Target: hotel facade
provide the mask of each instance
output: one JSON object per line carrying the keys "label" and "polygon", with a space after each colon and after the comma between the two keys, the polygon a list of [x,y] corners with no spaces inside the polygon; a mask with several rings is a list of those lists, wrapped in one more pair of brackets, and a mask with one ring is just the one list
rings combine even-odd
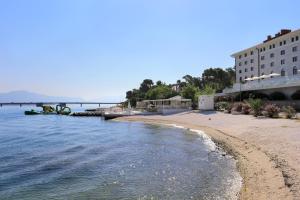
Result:
{"label": "hotel facade", "polygon": [[259,44],[233,54],[232,56],[235,60],[236,82],[232,88],[226,88],[223,92],[224,94],[241,92],[242,91],[255,91],[259,90],[263,93],[269,94],[275,91],[279,91],[285,93],[288,99],[292,93],[300,89],[300,29],[292,32],[291,30],[283,29],[274,36],[269,35],[266,40]]}

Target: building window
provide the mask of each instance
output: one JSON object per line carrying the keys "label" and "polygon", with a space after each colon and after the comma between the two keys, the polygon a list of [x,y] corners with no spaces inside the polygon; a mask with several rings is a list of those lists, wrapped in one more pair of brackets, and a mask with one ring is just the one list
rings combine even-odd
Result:
{"label": "building window", "polygon": [[246,67],[245,70],[246,73],[248,71]]}
{"label": "building window", "polygon": [[286,44],[286,40],[284,40],[283,42],[284,46]]}
{"label": "building window", "polygon": [[[272,70],[270,74],[273,74],[273,72]],[[270,76],[270,78],[273,78],[273,76]]]}
{"label": "building window", "polygon": [[239,70],[239,73],[242,73],[242,70]]}
{"label": "building window", "polygon": [[296,36],[295,40],[296,39],[297,42],[299,40],[299,36]]}
{"label": "building window", "polygon": [[293,62],[297,62],[297,56],[296,56],[292,58]]}
{"label": "building window", "polygon": [[294,66],[293,69],[293,75],[297,75],[298,74],[298,70],[296,66]]}
{"label": "building window", "polygon": [[291,42],[294,42],[294,37],[292,37],[291,40]]}
{"label": "building window", "polygon": [[239,55],[239,59],[241,59],[241,57],[243,56]]}
{"label": "building window", "polygon": [[246,61],[244,63],[246,66],[248,62]]}
{"label": "building window", "polygon": [[270,65],[272,68],[274,66],[274,62],[271,62]]}
{"label": "building window", "polygon": [[239,78],[240,82],[242,82],[242,77]]}
{"label": "building window", "polygon": [[270,56],[270,58],[273,58],[274,57],[274,53],[271,53]]}
{"label": "building window", "polygon": [[282,46],[282,42],[280,42],[280,46]]}
{"label": "building window", "polygon": [[283,58],[281,61],[281,65],[285,64],[285,60]]}
{"label": "building window", "polygon": [[285,50],[281,50],[281,55],[285,55]]}
{"label": "building window", "polygon": [[244,57],[247,57],[247,53],[246,54],[245,52]]}
{"label": "building window", "polygon": [[285,76],[285,72],[283,68],[281,71],[281,76]]}
{"label": "building window", "polygon": [[251,51],[250,54],[253,55],[253,51]]}
{"label": "building window", "polygon": [[261,66],[261,69],[264,69],[265,65],[263,63]]}
{"label": "building window", "polygon": [[263,49],[264,52],[266,50],[264,46]]}
{"label": "building window", "polygon": [[252,59],[251,58],[250,63],[253,63],[254,61],[254,59]]}
{"label": "building window", "polygon": [[275,44],[274,43],[272,47],[275,48]]}
{"label": "building window", "polygon": [[272,49],[272,45],[271,46],[270,44],[269,49]]}
{"label": "building window", "polygon": [[252,72],[254,69],[252,66],[251,68],[250,68]]}
{"label": "building window", "polygon": [[243,63],[239,62],[239,66],[243,65],[241,64]]}
{"label": "building window", "polygon": [[292,48],[292,51],[295,52],[297,51],[297,46],[296,46]]}
{"label": "building window", "polygon": [[261,56],[261,60],[264,60],[265,56]]}

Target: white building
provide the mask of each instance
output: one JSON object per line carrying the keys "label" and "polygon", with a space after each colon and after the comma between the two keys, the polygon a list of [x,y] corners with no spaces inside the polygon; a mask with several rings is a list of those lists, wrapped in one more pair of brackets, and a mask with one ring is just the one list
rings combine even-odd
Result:
{"label": "white building", "polygon": [[232,57],[235,58],[236,78],[236,82],[232,88],[226,88],[222,93],[232,93],[242,91],[249,91],[260,90],[266,93],[269,93],[275,91],[285,92],[287,96],[295,91],[300,89],[300,29],[292,32],[291,30],[283,29],[273,37],[269,35],[266,40],[259,44],[233,54]]}

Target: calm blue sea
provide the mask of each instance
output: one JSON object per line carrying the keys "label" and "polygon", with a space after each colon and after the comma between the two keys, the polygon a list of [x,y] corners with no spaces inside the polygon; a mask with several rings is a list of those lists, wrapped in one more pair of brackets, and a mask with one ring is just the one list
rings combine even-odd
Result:
{"label": "calm blue sea", "polygon": [[107,199],[111,200],[124,199],[217,199],[235,199],[240,186],[240,177],[236,170],[235,160],[229,156],[223,156],[219,150],[212,150],[207,139],[183,129],[162,126],[148,125],[141,123],[132,123],[105,121],[100,118],[78,117],[51,115],[25,116],[22,111],[31,108],[3,107],[0,110],[0,199],[20,199],[24,200],[47,199]]}

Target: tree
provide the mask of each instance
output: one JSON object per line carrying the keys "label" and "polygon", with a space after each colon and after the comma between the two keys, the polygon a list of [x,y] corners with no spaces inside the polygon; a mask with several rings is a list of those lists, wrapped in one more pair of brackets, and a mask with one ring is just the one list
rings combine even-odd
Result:
{"label": "tree", "polygon": [[181,96],[187,99],[191,99],[192,101],[192,107],[195,108],[196,108],[198,101],[198,97],[200,93],[200,89],[197,87],[193,85],[189,84],[188,85],[183,88],[182,87]]}
{"label": "tree", "polygon": [[215,89],[212,89],[214,88],[209,85],[204,85],[206,86],[202,89],[201,89],[199,94],[202,95],[211,95],[215,94]]}
{"label": "tree", "polygon": [[186,75],[182,78],[185,80],[187,84],[193,85],[199,88],[201,87],[201,79],[198,77],[194,77],[190,75]]}
{"label": "tree", "polygon": [[224,70],[220,68],[210,68],[203,71],[202,77],[203,85],[210,85],[214,89],[219,92],[220,92],[226,87],[228,87],[232,85],[235,79],[235,73],[233,69],[232,68],[228,68],[225,70]]}
{"label": "tree", "polygon": [[146,93],[153,85],[154,84],[152,80],[150,79],[145,79],[141,84],[139,89],[141,93]]}
{"label": "tree", "polygon": [[157,85],[157,86],[152,88],[149,90],[148,91],[145,96],[147,100],[148,99],[151,100],[162,99],[166,99],[177,95],[177,93],[171,89],[172,88],[166,85]]}

